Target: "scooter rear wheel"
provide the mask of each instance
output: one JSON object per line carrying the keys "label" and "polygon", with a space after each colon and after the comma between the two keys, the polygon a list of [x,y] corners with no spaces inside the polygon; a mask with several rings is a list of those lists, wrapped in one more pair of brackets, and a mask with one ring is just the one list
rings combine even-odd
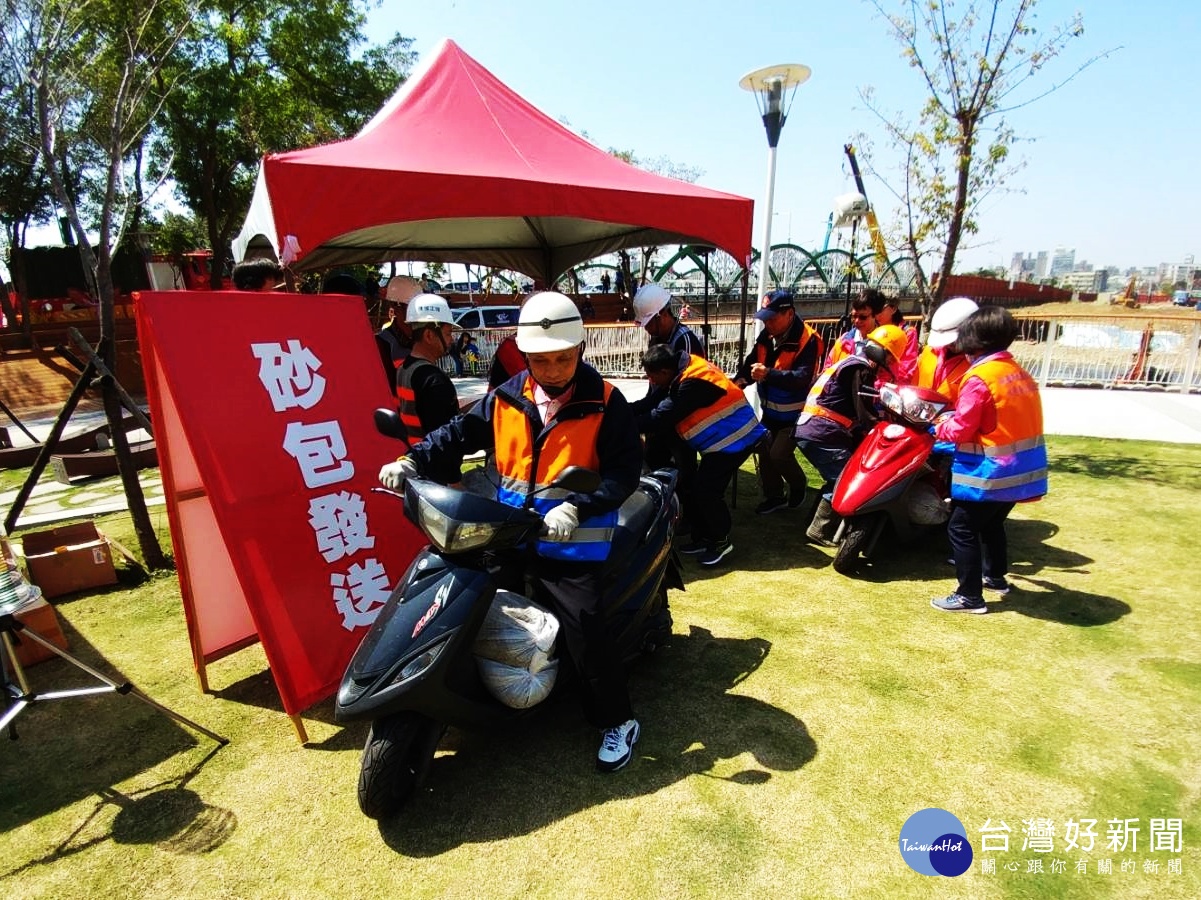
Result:
{"label": "scooter rear wheel", "polygon": [[408,802],[427,774],[446,726],[418,713],[403,712],[374,721],[368,734],[363,753],[357,791],[360,810],[371,819],[382,819],[395,815]]}

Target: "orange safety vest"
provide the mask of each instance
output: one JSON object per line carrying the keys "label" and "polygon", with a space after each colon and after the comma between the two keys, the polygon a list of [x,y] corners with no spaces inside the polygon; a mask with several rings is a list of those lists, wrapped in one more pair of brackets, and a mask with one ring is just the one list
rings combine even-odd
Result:
{"label": "orange safety vest", "polygon": [[965,377],[979,377],[987,387],[995,405],[997,423],[991,431],[978,435],[977,442],[957,445],[952,465],[952,497],[959,500],[1013,502],[1037,499],[1046,494],[1048,465],[1043,432],[1042,408],[1036,382],[1009,354],[989,356],[970,366]]}
{"label": "orange safety vest", "polygon": [[[601,471],[597,445],[605,408],[614,389],[610,383],[604,382],[603,401],[569,401],[537,436],[533,433],[532,420],[523,410],[494,393],[493,424],[496,463],[500,480],[497,499],[519,508],[528,506],[543,515],[565,501],[567,493],[559,489],[545,489],[570,465]],[[581,561],[603,561],[608,555],[617,521],[618,509],[582,520],[569,540],[561,542],[538,541],[538,554],[549,558]],[[521,394],[530,404],[534,404],[533,379],[526,374]]]}
{"label": "orange safety vest", "polygon": [[[759,383],[759,396],[765,419],[769,425],[782,421],[789,422],[803,407],[804,399],[797,396],[793,391],[763,381]],[[811,340],[817,340],[816,359],[820,365],[824,348],[822,336],[807,323],[802,322],[801,334],[796,347],[782,350],[769,368],[784,371],[791,370],[796,360]],[[757,364],[767,365],[767,343],[757,343],[755,350]]]}
{"label": "orange safety vest", "polygon": [[867,365],[862,358],[853,355],[844,357],[826,368],[812,386],[797,424],[803,424],[814,416],[825,418],[849,430],[855,425],[854,420],[829,408],[820,402],[828,384],[836,378],[841,369],[850,364]]}
{"label": "orange safety vest", "polygon": [[934,390],[952,401],[952,407],[957,402],[959,388],[965,374],[970,366],[970,359],[964,354],[956,354],[948,358],[943,353],[926,346],[921,352],[918,358],[915,382],[917,386]]}
{"label": "orange safety vest", "polygon": [[413,385],[413,377],[416,371],[425,365],[435,365],[429,361],[422,359],[410,365],[401,365],[397,374],[395,392],[398,404],[398,414],[406,431],[406,441],[410,446],[424,439],[426,435],[417,412],[416,397]]}
{"label": "orange safety vest", "polygon": [[760,425],[743,392],[724,372],[700,356],[690,355],[688,363],[678,376],[680,380],[693,379],[704,381],[715,385],[724,391],[724,395],[712,404],[698,409],[676,423],[676,430],[683,440],[700,453],[734,453],[755,445],[767,434],[766,430]]}

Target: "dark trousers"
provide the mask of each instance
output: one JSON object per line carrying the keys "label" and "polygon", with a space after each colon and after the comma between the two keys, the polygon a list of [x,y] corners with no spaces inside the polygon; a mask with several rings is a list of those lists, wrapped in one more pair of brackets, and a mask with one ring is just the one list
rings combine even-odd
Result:
{"label": "dark trousers", "polygon": [[973,501],[955,500],[953,504],[947,528],[956,568],[958,583],[957,593],[976,600],[982,598],[982,578],[999,579],[1005,577],[1008,571],[1007,542],[1004,523],[1014,506],[1013,502]]}
{"label": "dark trousers", "polygon": [[820,444],[810,440],[800,440],[799,445],[801,451],[823,478],[822,497],[827,500],[831,500],[836,483],[853,452],[850,446],[831,446]]}
{"label": "dark trousers", "polygon": [[[604,615],[605,605],[599,565],[555,561],[539,558],[532,566],[531,579],[534,583],[534,600],[551,608],[560,622],[560,648],[565,646],[569,657],[580,677],[581,700],[585,716],[591,725],[604,729],[622,724],[633,716],[627,685],[626,668],[616,641],[617,624]],[[512,590],[524,592],[519,568],[506,568],[497,581]]]}
{"label": "dark trousers", "polygon": [[739,452],[702,454],[692,489],[692,537],[694,541],[714,545],[728,540],[731,527],[731,515],[725,500],[725,492],[738,469],[751,453],[751,447]]}
{"label": "dark trousers", "polygon": [[794,435],[795,423],[786,425],[766,426],[769,432],[766,442],[760,446],[758,454],[759,475],[763,493],[766,499],[784,499],[786,485],[793,496],[798,498],[804,495],[807,485],[807,479],[795,455],[796,445]]}
{"label": "dark trousers", "polygon": [[681,502],[682,514],[685,519],[694,520],[695,501],[693,495],[698,469],[697,452],[690,446],[675,432],[659,432],[646,435],[644,454],[645,462],[649,470],[670,467],[675,468],[678,473],[676,492]]}

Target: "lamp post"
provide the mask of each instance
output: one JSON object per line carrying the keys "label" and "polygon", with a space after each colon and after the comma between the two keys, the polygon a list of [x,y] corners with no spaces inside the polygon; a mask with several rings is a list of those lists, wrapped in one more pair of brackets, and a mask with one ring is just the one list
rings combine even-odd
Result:
{"label": "lamp post", "polygon": [[769,147],[767,193],[758,290],[761,299],[766,290],[769,267],[770,243],[776,162],[776,150],[780,136],[798,86],[809,79],[811,72],[808,66],[797,64],[785,64],[762,68],[745,75],[739,82],[740,87],[755,94],[766,132]]}

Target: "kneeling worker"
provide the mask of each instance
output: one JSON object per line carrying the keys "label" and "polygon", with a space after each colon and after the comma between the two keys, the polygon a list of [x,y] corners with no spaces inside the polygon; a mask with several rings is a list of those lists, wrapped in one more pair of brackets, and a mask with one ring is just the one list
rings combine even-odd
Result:
{"label": "kneeling worker", "polygon": [[723,493],[741,465],[768,432],[758,422],[741,389],[717,367],[698,356],[672,350],[666,345],[654,345],[643,354],[642,365],[660,400],[638,416],[639,431],[649,435],[671,431],[701,456],[691,488],[681,496],[685,514],[692,522],[692,541],[680,549],[685,553],[699,554],[702,565],[717,565],[733,548],[730,538],[731,518]]}
{"label": "kneeling worker", "polygon": [[[381,468],[380,482],[397,491],[410,476],[421,475],[449,484],[466,453],[493,449],[500,480],[497,499],[514,507],[535,509],[543,515],[546,533],[536,544],[529,573],[536,585],[535,600],[554,606],[569,654],[579,674],[585,715],[603,733],[596,766],[602,772],[613,772],[629,763],[641,729],[632,712],[625,671],[611,623],[603,614],[607,604],[601,576],[602,563],[607,559],[620,505],[637,487],[642,464],[640,443],[630,408],[623,395],[582,359],[586,329],[573,300],[557,292],[540,292],[527,299],[519,314],[516,342],[527,367],[490,392],[466,414],[459,415],[414,446],[406,456]],[[599,473],[602,485],[591,493],[534,492],[537,486],[551,484],[568,466],[581,466]]]}
{"label": "kneeling worker", "polygon": [[802,452],[824,479],[820,500],[806,534],[811,542],[831,547],[840,520],[832,508],[832,498],[836,482],[857,446],[878,419],[873,402],[861,396],[863,389],[872,387],[880,366],[891,372],[898,364],[907,345],[907,336],[896,325],[884,325],[872,330],[861,349],[829,366],[814,383],[796,427],[795,436]]}

